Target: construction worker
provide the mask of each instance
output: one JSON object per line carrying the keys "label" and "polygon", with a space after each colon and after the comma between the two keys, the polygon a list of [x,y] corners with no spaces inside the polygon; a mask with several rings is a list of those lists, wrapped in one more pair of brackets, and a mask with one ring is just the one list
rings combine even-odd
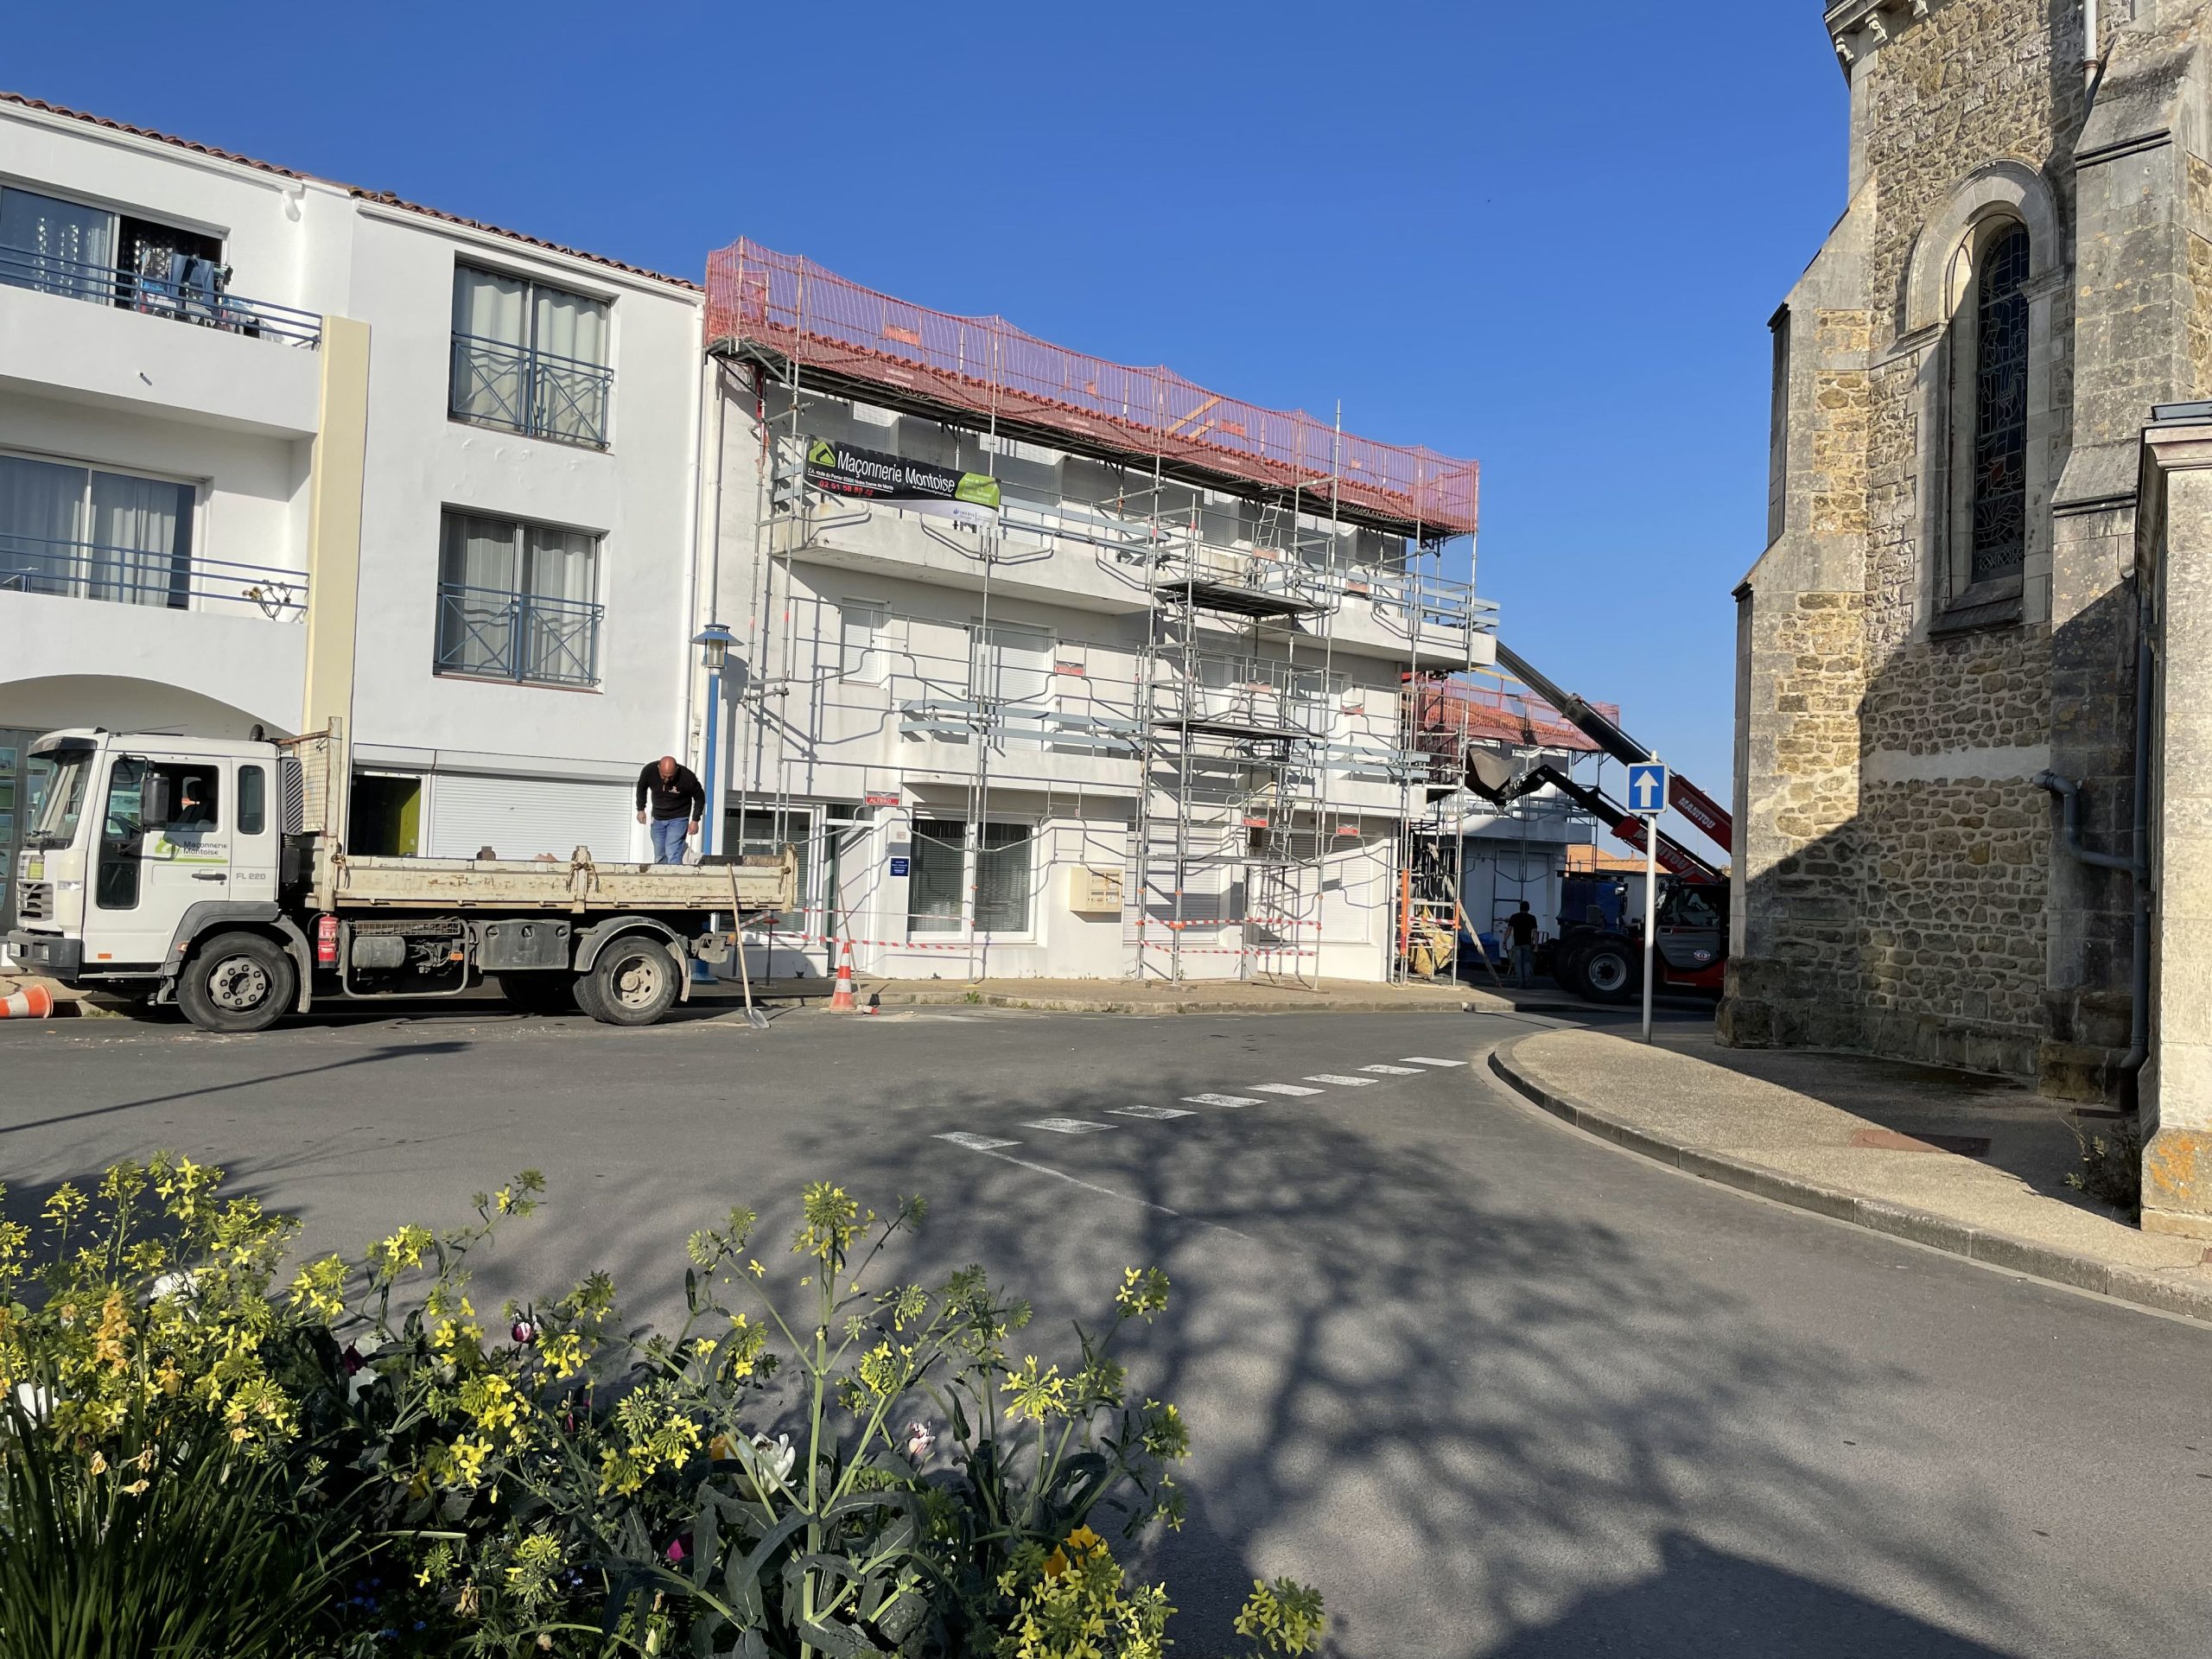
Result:
{"label": "construction worker", "polygon": [[638,823],[648,823],[648,801],[654,863],[681,864],[685,861],[686,842],[701,829],[706,794],[697,775],[668,754],[642,768],[635,790]]}
{"label": "construction worker", "polygon": [[1517,911],[1507,918],[1506,928],[1509,938],[1511,970],[1516,986],[1525,988],[1533,985],[1534,968],[1534,951],[1538,931],[1538,922],[1527,901],[1520,901]]}

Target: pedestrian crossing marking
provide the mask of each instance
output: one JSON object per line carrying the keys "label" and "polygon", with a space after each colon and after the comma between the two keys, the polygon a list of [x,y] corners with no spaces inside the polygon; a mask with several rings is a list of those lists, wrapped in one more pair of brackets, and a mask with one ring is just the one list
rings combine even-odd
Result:
{"label": "pedestrian crossing marking", "polygon": [[1463,1060],[1421,1056],[1402,1057],[1408,1064],[1427,1066],[1447,1068],[1461,1067],[1466,1063]]}
{"label": "pedestrian crossing marking", "polygon": [[1384,1064],[1375,1064],[1358,1067],[1361,1071],[1391,1076],[1405,1076],[1421,1075],[1421,1068]]}
{"label": "pedestrian crossing marking", "polygon": [[1306,1081],[1344,1086],[1370,1086],[1377,1080],[1372,1077],[1351,1076],[1338,1074],[1313,1074],[1307,1077]]}
{"label": "pedestrian crossing marking", "polygon": [[1249,1085],[1261,1093],[1292,1096],[1319,1095],[1323,1090],[1295,1084],[1262,1084]]}
{"label": "pedestrian crossing marking", "polygon": [[1188,1103],[1213,1105],[1225,1107],[1243,1107],[1262,1103],[1255,1098],[1217,1093],[1205,1093],[1182,1098]]}
{"label": "pedestrian crossing marking", "polygon": [[1115,1127],[1093,1122],[1065,1117],[1055,1117],[1027,1122],[1023,1127],[1061,1134],[1077,1135],[1107,1131]]}
{"label": "pedestrian crossing marking", "polygon": [[1109,1115],[1152,1120],[1167,1120],[1196,1115],[1180,1109],[1138,1104],[1118,1109],[1108,1109]]}
{"label": "pedestrian crossing marking", "polygon": [[1015,1141],[992,1138],[980,1135],[964,1132],[953,1132],[939,1135],[934,1137],[972,1150],[987,1151],[1020,1144]]}

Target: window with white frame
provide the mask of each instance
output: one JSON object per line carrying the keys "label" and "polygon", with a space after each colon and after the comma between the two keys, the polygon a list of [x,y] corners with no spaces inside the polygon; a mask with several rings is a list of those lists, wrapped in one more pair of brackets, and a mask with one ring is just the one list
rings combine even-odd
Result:
{"label": "window with white frame", "polygon": [[449,412],[453,418],[593,448],[607,448],[613,373],[608,365],[609,308],[607,302],[533,280],[458,264],[454,283]]}
{"label": "window with white frame", "polygon": [[575,688],[598,684],[597,652],[603,608],[596,598],[600,537],[584,531],[449,510],[443,514],[438,594],[435,672]]}
{"label": "window with white frame", "polygon": [[52,460],[0,454],[0,590],[95,599],[166,608],[186,608],[190,600],[194,486],[187,483]]}
{"label": "window with white frame", "polygon": [[1042,710],[1051,707],[1053,675],[1053,639],[1049,631],[1020,625],[978,624],[969,627],[969,696],[975,701],[1007,709]]}
{"label": "window with white frame", "polygon": [[1035,828],[1027,823],[985,823],[972,837],[964,820],[917,819],[912,826],[908,899],[909,935],[959,934],[966,931],[966,896],[971,883],[975,893],[973,930],[976,934],[1027,935],[1032,930]]}
{"label": "window with white frame", "polygon": [[779,855],[787,844],[794,849],[798,862],[794,906],[762,918],[757,925],[799,934],[821,934],[828,930],[808,926],[811,872],[823,862],[820,825],[816,809],[803,807],[725,809],[722,844],[727,851],[741,855]]}

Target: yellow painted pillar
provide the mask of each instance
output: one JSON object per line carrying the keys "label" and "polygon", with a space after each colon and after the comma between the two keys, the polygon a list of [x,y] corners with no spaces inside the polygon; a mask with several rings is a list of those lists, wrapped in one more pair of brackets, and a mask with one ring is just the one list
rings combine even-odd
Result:
{"label": "yellow painted pillar", "polygon": [[[308,548],[308,596],[302,729],[302,733],[321,730],[334,723],[349,737],[352,727],[370,362],[370,327],[359,320],[326,317],[320,348],[321,372],[318,430],[312,446]],[[343,826],[350,789],[350,766],[341,766],[331,781],[339,798],[330,803],[331,822]]]}

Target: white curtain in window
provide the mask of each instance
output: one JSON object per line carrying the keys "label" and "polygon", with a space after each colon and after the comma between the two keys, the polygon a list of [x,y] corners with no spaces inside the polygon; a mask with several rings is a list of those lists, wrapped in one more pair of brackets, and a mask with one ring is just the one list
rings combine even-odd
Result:
{"label": "white curtain in window", "polygon": [[75,559],[81,550],[79,521],[86,488],[86,469],[0,455],[0,590],[67,594],[77,591]]}
{"label": "white curtain in window", "polygon": [[461,265],[456,266],[454,298],[454,332],[523,348],[530,342],[526,330],[528,283],[519,279]]}
{"label": "white curtain in window", "polygon": [[510,522],[448,512],[443,519],[439,596],[438,664],[442,669],[463,672],[505,673],[512,658],[514,629],[517,526]]}
{"label": "white curtain in window", "polygon": [[188,589],[189,488],[172,482],[95,472],[91,483],[92,529],[86,592],[92,597],[150,606],[183,607]]}
{"label": "white curtain in window", "polygon": [[453,327],[454,337],[450,405],[452,413],[519,429],[525,424],[527,411],[525,354],[528,343],[528,284],[521,280],[460,265],[455,267]]}
{"label": "white curtain in window", "polygon": [[537,285],[533,291],[537,350],[594,365],[605,365],[608,307],[602,302]]}
{"label": "white curtain in window", "polygon": [[534,340],[532,430],[554,438],[598,444],[606,440],[607,420],[606,378],[597,370],[606,359],[607,307],[601,302],[549,288],[533,286]]}
{"label": "white curtain in window", "polygon": [[0,283],[105,302],[113,298],[112,284],[104,274],[111,269],[116,244],[114,215],[104,211],[17,189],[0,189],[0,247],[31,258],[0,257]]}
{"label": "white curtain in window", "polygon": [[563,680],[594,679],[595,631],[588,607],[595,597],[595,539],[582,533],[534,526],[529,528],[523,589],[526,618],[524,677]]}

